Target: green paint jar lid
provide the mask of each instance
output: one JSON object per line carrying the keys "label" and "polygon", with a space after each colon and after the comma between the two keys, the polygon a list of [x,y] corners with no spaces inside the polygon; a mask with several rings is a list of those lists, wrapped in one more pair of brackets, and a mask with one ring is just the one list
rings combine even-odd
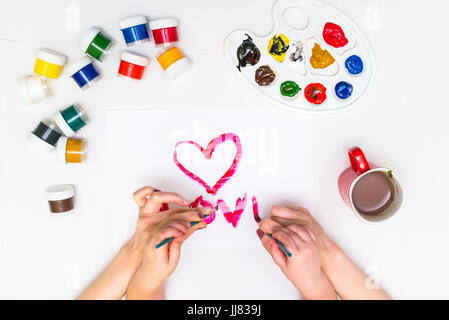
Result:
{"label": "green paint jar lid", "polygon": [[81,40],[80,44],[80,48],[83,53],[86,53],[87,49],[94,39],[99,32],[101,32],[101,29],[97,27],[91,27]]}

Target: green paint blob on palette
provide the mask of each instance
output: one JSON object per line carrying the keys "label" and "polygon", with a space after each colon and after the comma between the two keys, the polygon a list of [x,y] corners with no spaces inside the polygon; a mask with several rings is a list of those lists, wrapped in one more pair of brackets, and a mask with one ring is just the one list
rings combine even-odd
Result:
{"label": "green paint blob on palette", "polygon": [[323,2],[315,0],[278,0],[273,7],[273,30],[263,37],[246,30],[237,30],[228,35],[225,40],[224,49],[227,60],[238,77],[255,92],[259,93],[274,104],[293,110],[320,112],[341,110],[349,107],[361,98],[370,86],[373,70],[373,62],[371,48],[365,37],[351,19],[339,10]]}

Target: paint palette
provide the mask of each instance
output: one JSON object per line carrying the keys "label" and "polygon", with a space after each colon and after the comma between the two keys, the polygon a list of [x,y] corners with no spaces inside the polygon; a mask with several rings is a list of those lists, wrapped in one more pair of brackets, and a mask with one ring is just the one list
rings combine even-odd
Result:
{"label": "paint palette", "polygon": [[238,76],[251,87],[274,103],[295,110],[302,110],[318,112],[344,109],[354,103],[366,92],[371,80],[373,67],[371,49],[366,39],[351,19],[336,9],[323,2],[308,0],[278,0],[273,7],[274,28],[271,33],[265,36],[259,36],[247,30],[236,30],[226,37],[224,48],[225,54]]}

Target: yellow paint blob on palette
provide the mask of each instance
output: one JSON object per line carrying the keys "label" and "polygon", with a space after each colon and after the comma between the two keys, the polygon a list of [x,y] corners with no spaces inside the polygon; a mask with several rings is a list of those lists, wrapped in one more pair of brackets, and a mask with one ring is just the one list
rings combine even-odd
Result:
{"label": "yellow paint blob on palette", "polygon": [[224,52],[230,65],[242,82],[275,104],[289,109],[316,112],[333,111],[347,108],[362,97],[370,85],[373,71],[373,62],[371,48],[364,35],[348,16],[334,7],[318,0],[278,0],[272,8],[273,22],[267,20],[267,24],[273,24],[272,32],[264,36],[260,36],[250,31],[239,29],[229,34],[225,40]]}

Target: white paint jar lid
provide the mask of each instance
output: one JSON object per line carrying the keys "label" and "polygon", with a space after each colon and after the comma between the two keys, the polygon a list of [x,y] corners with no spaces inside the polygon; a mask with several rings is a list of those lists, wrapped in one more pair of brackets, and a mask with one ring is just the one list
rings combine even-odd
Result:
{"label": "white paint jar lid", "polygon": [[56,201],[68,199],[74,197],[75,193],[75,189],[74,189],[73,185],[65,184],[63,185],[54,185],[47,188],[46,193],[46,199],[49,201]]}
{"label": "white paint jar lid", "polygon": [[140,16],[134,16],[127,18],[124,19],[120,21],[119,26],[120,30],[147,23],[147,18],[144,16],[138,15]]}
{"label": "white paint jar lid", "polygon": [[173,78],[180,74],[186,70],[191,66],[191,64],[188,58],[185,57],[178,60],[172,64],[165,70],[164,75],[165,73],[168,77]]}
{"label": "white paint jar lid", "polygon": [[64,65],[66,62],[66,56],[50,49],[45,48],[41,48],[37,50],[36,57],[37,58],[44,61],[57,65]]}
{"label": "white paint jar lid", "polygon": [[86,51],[89,46],[98,33],[101,32],[101,29],[97,27],[93,27],[88,30],[88,31],[83,37],[80,42],[80,48],[83,53],[86,53]]}
{"label": "white paint jar lid", "polygon": [[61,131],[68,137],[72,137],[75,133],[72,129],[67,123],[66,121],[62,116],[61,112],[59,111],[54,114],[53,119]]}
{"label": "white paint jar lid", "polygon": [[127,51],[122,51],[121,56],[120,54],[120,59],[130,63],[142,66],[146,66],[149,64],[150,60],[148,57],[135,53],[134,53]]}
{"label": "white paint jar lid", "polygon": [[178,27],[179,25],[178,20],[174,18],[167,18],[165,19],[153,20],[149,22],[149,26],[151,30],[164,29],[162,28]]}
{"label": "white paint jar lid", "polygon": [[59,162],[63,163],[67,163],[66,158],[66,147],[68,138],[63,136],[61,136],[58,140],[56,147],[56,157]]}
{"label": "white paint jar lid", "polygon": [[66,68],[66,72],[70,75],[72,75],[74,74],[84,67],[93,62],[88,56],[84,56],[83,58],[77,60],[71,64]]}

